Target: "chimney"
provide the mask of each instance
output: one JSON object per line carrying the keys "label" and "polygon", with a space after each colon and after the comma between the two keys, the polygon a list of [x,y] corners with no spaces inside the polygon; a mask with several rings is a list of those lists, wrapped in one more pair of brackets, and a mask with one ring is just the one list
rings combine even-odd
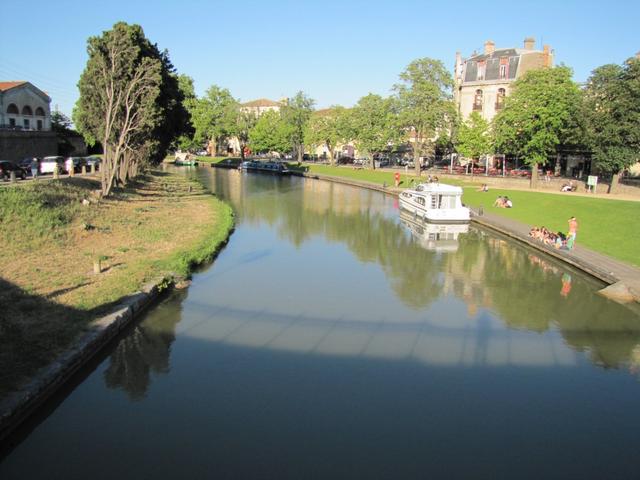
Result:
{"label": "chimney", "polygon": [[534,50],[535,44],[535,38],[533,37],[526,37],[524,41],[524,49],[527,50]]}
{"label": "chimney", "polygon": [[489,55],[491,55],[495,50],[495,44],[493,41],[489,40],[487,40],[484,45],[484,54]]}
{"label": "chimney", "polygon": [[543,48],[543,63],[544,67],[551,67],[551,55],[550,46],[548,45],[544,45]]}

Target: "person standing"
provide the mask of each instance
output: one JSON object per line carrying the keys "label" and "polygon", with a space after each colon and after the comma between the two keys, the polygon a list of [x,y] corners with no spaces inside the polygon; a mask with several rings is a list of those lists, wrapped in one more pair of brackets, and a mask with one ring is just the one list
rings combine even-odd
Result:
{"label": "person standing", "polygon": [[37,179],[39,171],[39,163],[37,158],[33,157],[30,164],[30,167],[33,179]]}
{"label": "person standing", "polygon": [[576,217],[572,216],[568,221],[569,227],[567,238],[567,249],[571,250],[574,246],[577,234],[578,227],[578,223]]}

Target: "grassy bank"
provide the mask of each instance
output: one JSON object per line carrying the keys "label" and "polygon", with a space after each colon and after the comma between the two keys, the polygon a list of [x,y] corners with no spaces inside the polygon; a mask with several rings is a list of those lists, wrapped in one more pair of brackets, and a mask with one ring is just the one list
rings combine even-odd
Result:
{"label": "grassy bank", "polygon": [[[636,239],[640,237],[640,224],[636,221],[640,216],[640,202],[608,199],[517,190],[497,189],[492,188],[489,193],[477,192],[477,186],[464,188],[463,201],[467,204],[476,207],[483,205],[486,211],[509,217],[529,225],[545,226],[552,230],[566,232],[568,227],[567,219],[575,215],[579,221],[578,242],[591,249],[608,255],[633,265],[640,266],[640,255],[637,250]],[[394,171],[388,171],[362,169],[358,170],[348,167],[334,167],[326,165],[305,164],[311,173],[327,175],[374,183],[392,185]],[[508,195],[512,200],[515,208],[505,209],[492,207],[493,203],[498,195]],[[419,178],[401,172],[401,187],[407,186],[411,180],[418,181],[426,181],[426,174]],[[464,181],[447,179],[447,183],[464,186]]]}
{"label": "grassy bank", "polygon": [[[92,320],[109,310],[121,298],[138,290],[146,282],[170,274],[187,275],[194,264],[207,261],[226,238],[233,225],[232,213],[229,207],[210,195],[198,184],[178,175],[155,172],[136,184],[99,203],[92,200],[92,191],[98,187],[97,181],[78,177],[54,182],[38,183],[0,190],[0,235],[3,245],[3,254],[0,258],[0,396],[4,395],[69,346],[78,335],[90,326]],[[94,274],[93,267],[96,260],[101,261],[102,273]]]}

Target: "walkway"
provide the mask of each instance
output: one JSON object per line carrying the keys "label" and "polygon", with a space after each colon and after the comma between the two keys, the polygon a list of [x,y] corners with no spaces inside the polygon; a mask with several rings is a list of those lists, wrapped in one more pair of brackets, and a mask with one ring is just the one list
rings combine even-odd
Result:
{"label": "walkway", "polygon": [[503,217],[496,214],[484,212],[480,217],[475,209],[472,220],[473,222],[498,231],[510,237],[529,245],[576,267],[586,272],[610,285],[616,285],[615,291],[619,293],[611,295],[619,298],[624,296],[627,291],[636,301],[640,303],[640,269],[584,247],[579,244],[580,236],[578,235],[576,247],[570,251],[553,248],[529,237],[529,232],[531,227],[515,220]]}

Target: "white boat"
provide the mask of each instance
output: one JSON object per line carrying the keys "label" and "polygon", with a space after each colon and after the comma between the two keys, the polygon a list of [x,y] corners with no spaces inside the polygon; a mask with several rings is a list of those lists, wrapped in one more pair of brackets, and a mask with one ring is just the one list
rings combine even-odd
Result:
{"label": "white boat", "polygon": [[426,222],[406,211],[400,211],[400,219],[402,224],[408,228],[414,238],[418,241],[421,246],[427,250],[439,252],[455,252],[458,248],[458,238],[460,234],[468,233],[469,225],[461,223],[432,223]]}
{"label": "white boat", "polygon": [[463,206],[461,199],[463,192],[461,187],[437,183],[424,183],[416,186],[415,189],[406,189],[400,195],[399,199],[401,208],[431,222],[450,223],[465,223],[469,221],[470,217],[470,212],[468,208]]}

